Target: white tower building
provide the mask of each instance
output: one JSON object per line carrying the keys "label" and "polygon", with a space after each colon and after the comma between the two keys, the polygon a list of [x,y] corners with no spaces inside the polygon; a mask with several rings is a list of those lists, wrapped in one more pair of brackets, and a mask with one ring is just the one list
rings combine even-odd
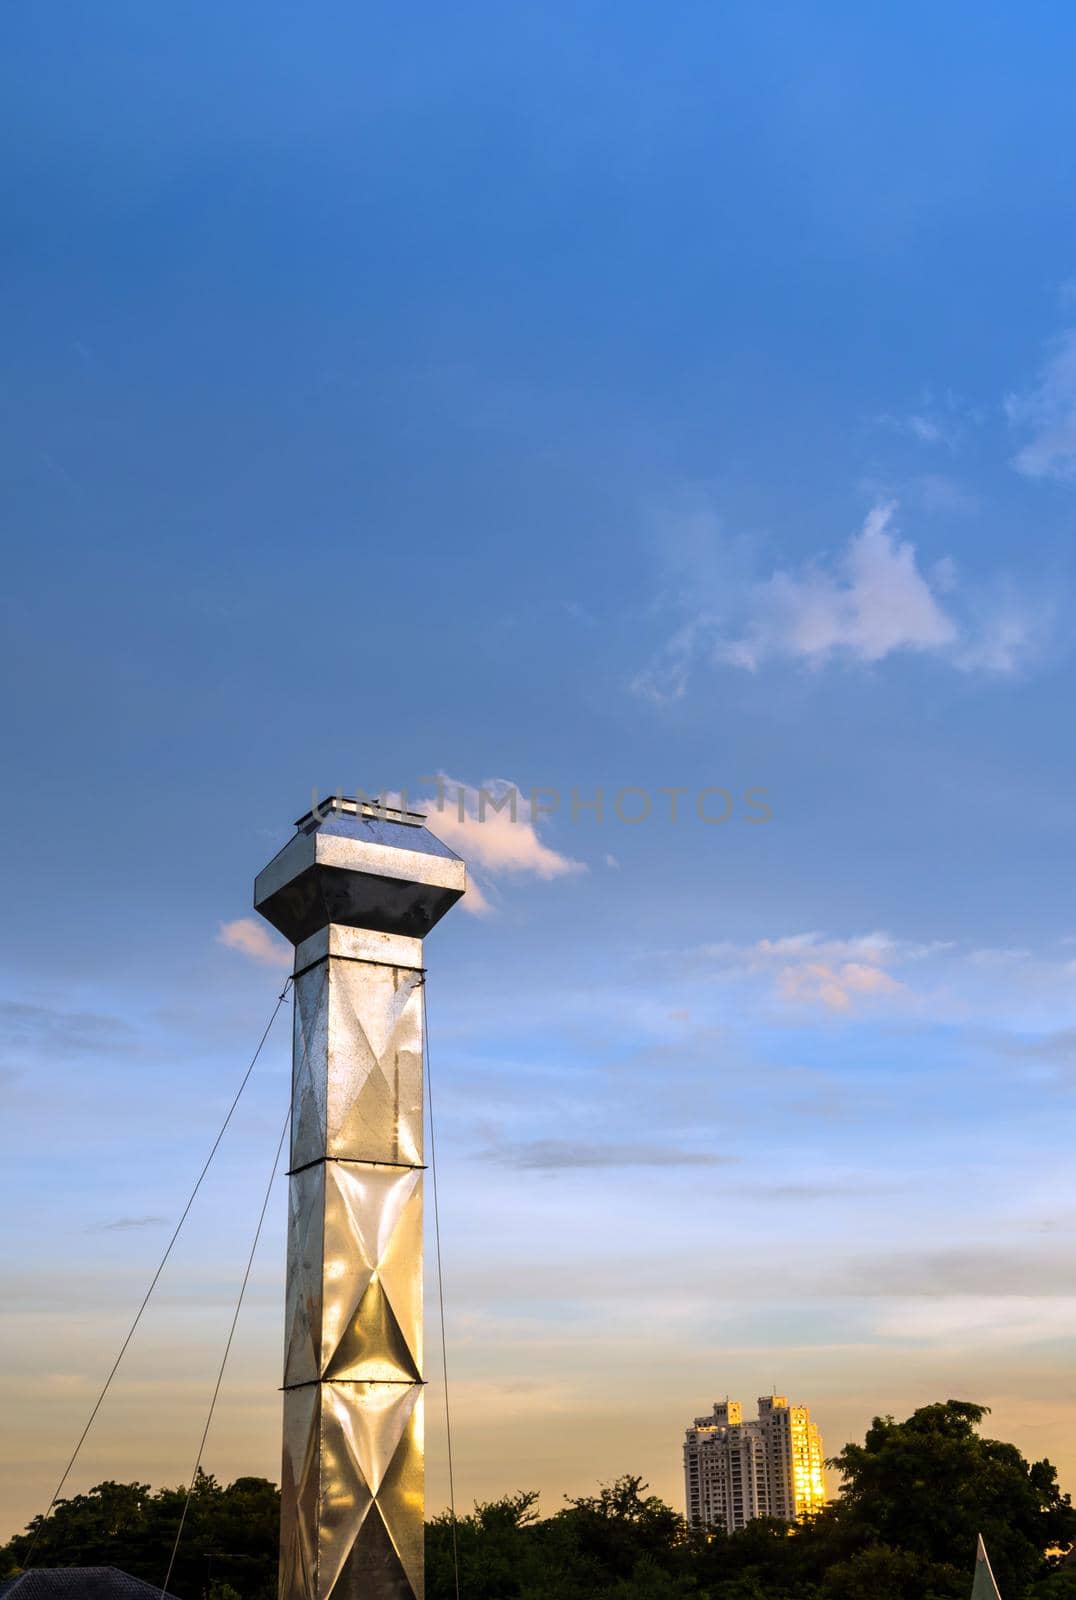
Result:
{"label": "white tower building", "polygon": [[691,1527],[711,1527],[734,1531],[763,1515],[793,1522],[820,1509],[825,1503],[824,1454],[821,1436],[806,1407],[789,1405],[787,1398],[775,1394],[758,1398],[758,1419],[744,1422],[740,1403],[728,1400],[715,1404],[711,1416],[697,1418],[686,1434],[684,1452],[687,1519]]}

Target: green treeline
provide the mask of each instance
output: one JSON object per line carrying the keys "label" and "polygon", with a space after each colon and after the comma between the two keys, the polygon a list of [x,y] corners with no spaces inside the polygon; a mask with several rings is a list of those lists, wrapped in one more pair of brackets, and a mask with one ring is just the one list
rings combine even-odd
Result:
{"label": "green treeline", "polygon": [[[1066,1565],[1060,1553],[1076,1542],[1076,1515],[1049,1462],[1028,1463],[1015,1446],[979,1436],[984,1408],[952,1401],[921,1408],[905,1421],[876,1418],[862,1445],[849,1445],[833,1463],[841,1474],[842,1494],[824,1513],[801,1527],[763,1520],[734,1535],[691,1535],[680,1516],[629,1475],[542,1518],[534,1493],[522,1492],[477,1507],[453,1526],[445,1514],[427,1526],[427,1600],[455,1600],[453,1543],[458,1553],[461,1600],[968,1600],[977,1533],[984,1534],[1003,1600],[1076,1600],[1076,1565]],[[60,1503],[43,1527],[38,1519],[0,1550],[0,1578],[18,1571],[40,1526],[34,1565],[113,1565],[159,1586],[163,1580],[185,1497],[182,1489],[151,1492],[147,1485],[106,1483]],[[245,1477],[226,1487],[205,1475],[196,1487],[170,1589],[182,1600],[274,1600],[279,1496],[274,1484]]]}

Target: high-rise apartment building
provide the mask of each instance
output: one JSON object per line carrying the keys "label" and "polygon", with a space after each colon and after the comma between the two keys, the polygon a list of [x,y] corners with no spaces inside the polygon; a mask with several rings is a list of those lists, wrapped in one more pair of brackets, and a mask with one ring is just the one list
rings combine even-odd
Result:
{"label": "high-rise apartment building", "polygon": [[825,1505],[824,1455],[821,1437],[807,1407],[790,1406],[786,1397],[775,1394],[758,1398],[758,1419],[744,1422],[740,1403],[727,1400],[714,1405],[712,1416],[697,1418],[686,1434],[684,1452],[687,1517],[692,1527],[719,1527],[732,1532],[757,1517],[770,1516],[793,1522]]}

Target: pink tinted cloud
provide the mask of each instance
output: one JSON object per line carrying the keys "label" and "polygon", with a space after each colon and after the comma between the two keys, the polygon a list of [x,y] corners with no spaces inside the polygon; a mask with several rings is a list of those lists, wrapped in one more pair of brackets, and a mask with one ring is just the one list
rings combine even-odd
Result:
{"label": "pink tinted cloud", "polygon": [[263,965],[274,967],[289,967],[292,963],[292,953],[290,947],[270,932],[266,925],[249,916],[220,924],[216,938],[218,943],[236,951]]}

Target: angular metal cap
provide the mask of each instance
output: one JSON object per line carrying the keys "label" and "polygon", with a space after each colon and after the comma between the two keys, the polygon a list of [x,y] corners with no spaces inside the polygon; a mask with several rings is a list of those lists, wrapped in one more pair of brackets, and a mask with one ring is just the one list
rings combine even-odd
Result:
{"label": "angular metal cap", "polygon": [[421,939],[466,891],[466,870],[463,861],[425,827],[422,815],[338,797],[329,798],[296,822],[297,834],[259,874],[254,885],[254,908],[293,944],[297,945],[331,923]]}

